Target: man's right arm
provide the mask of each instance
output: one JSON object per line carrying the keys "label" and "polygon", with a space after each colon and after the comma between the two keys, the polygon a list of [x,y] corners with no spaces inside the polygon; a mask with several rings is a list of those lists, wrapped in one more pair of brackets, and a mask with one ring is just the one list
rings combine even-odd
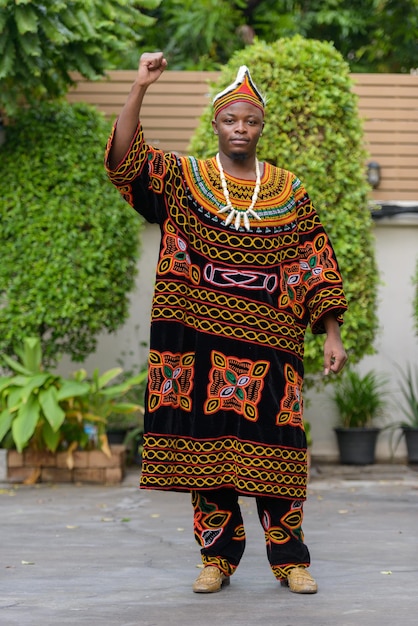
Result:
{"label": "man's right arm", "polygon": [[128,150],[137,128],[142,102],[149,85],[158,80],[168,64],[162,52],[145,53],[141,56],[136,79],[132,87],[126,102],[118,118],[117,124],[108,158],[109,166],[111,170],[116,169]]}

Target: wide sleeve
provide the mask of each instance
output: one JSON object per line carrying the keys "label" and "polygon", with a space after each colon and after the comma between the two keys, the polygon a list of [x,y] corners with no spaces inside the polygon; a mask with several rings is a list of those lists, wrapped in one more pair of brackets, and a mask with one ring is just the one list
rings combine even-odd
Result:
{"label": "wide sleeve", "polygon": [[173,156],[146,144],[141,124],[139,123],[128,150],[124,157],[114,170],[109,167],[109,155],[117,125],[116,121],[107,143],[105,154],[105,166],[109,179],[118,190],[124,199],[140,214],[148,221],[152,223],[161,223],[164,219],[166,214],[165,189],[165,182],[167,174],[167,169],[170,165],[170,156],[173,161]]}
{"label": "wide sleeve", "polygon": [[308,313],[311,329],[314,334],[325,333],[325,328],[323,322],[324,314],[333,313],[341,325],[343,321],[343,314],[348,307],[343,288],[343,282],[333,247],[308,194],[299,179],[294,176],[293,183],[297,214],[299,238],[300,283],[304,293],[305,306]]}

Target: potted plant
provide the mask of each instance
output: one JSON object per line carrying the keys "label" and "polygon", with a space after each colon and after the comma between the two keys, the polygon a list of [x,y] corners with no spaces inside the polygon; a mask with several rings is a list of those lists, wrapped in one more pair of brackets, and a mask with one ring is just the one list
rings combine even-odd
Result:
{"label": "potted plant", "polygon": [[144,426],[143,422],[144,410],[144,401],[145,389],[148,376],[148,364],[139,368],[138,376],[133,376],[131,371],[125,371],[120,375],[123,381],[131,379],[135,379],[136,383],[128,389],[125,397],[126,401],[130,402],[138,408],[132,413],[114,411],[107,417],[107,426],[106,431],[109,444],[122,444],[125,446],[127,455],[127,463],[135,463],[140,465],[142,462],[142,443]]}
{"label": "potted plant", "polygon": [[340,424],[335,429],[340,457],[340,462],[344,464],[366,465],[375,463],[375,450],[378,435],[381,429],[374,425],[375,419],[381,416],[386,405],[386,391],[387,378],[371,370],[363,375],[353,369],[348,369],[337,378],[334,384],[333,398],[339,414]]}
{"label": "potted plant", "polygon": [[[34,482],[38,480],[58,480],[61,474],[65,476],[65,481],[87,480],[117,482],[121,480],[126,457],[124,446],[109,447],[106,431],[108,417],[113,413],[127,413],[140,412],[142,407],[134,403],[123,401],[125,394],[141,381],[142,375],[131,377],[116,384],[109,384],[122,374],[122,368],[116,368],[101,374],[96,369],[90,381],[85,370],[80,369],[69,379],[45,370],[42,361],[42,352],[39,338],[28,337],[24,340],[22,349],[15,350],[19,360],[3,355],[3,362],[12,373],[0,377],[0,445],[9,450],[8,459],[12,456],[16,475],[32,470],[24,482]],[[82,453],[93,453],[86,460]]]}
{"label": "potted plant", "polygon": [[409,464],[413,464],[418,463],[418,367],[414,368],[409,364],[404,371],[400,369],[401,375],[400,388],[403,400],[399,407],[405,418],[390,425],[390,428],[394,430],[401,429],[401,431],[393,449],[393,453],[403,436],[405,438],[407,453],[407,460]]}
{"label": "potted plant", "polygon": [[88,383],[75,380],[67,380],[60,376],[44,370],[42,363],[42,352],[39,339],[30,337],[24,340],[22,349],[16,349],[20,362],[2,354],[3,361],[13,373],[9,375],[0,377],[0,441],[6,447],[15,447],[20,452],[29,445],[33,450],[55,452],[60,446],[76,441],[78,446],[83,447],[88,444],[88,437],[85,432],[83,422],[77,419],[71,424],[72,440],[67,442],[64,422],[68,418],[65,407],[77,397],[84,395],[88,390]]}
{"label": "potted plant", "polygon": [[123,443],[128,431],[138,428],[143,429],[144,399],[145,390],[148,374],[148,365],[139,368],[138,374],[134,376],[131,371],[122,371],[120,375],[121,382],[132,380],[136,381],[134,385],[130,386],[125,395],[126,401],[135,405],[139,409],[133,414],[124,412],[114,411],[108,416],[107,423],[107,433],[109,441]]}
{"label": "potted plant", "polygon": [[[140,394],[138,390],[142,389],[147,374],[146,370],[142,370],[136,375],[123,379],[123,370],[120,366],[100,374],[97,368],[93,373],[92,379],[88,379],[86,371],[82,368],[74,373],[75,380],[88,383],[88,389],[87,393],[76,398],[71,408],[66,411],[69,417],[81,415],[86,422],[94,426],[93,435],[98,441],[102,449],[108,449],[109,443],[120,443],[128,446],[133,439],[127,437],[128,432],[138,429],[143,430],[142,419],[144,410],[142,405],[135,401],[135,394]],[[112,437],[113,433],[122,434],[120,439]],[[116,381],[122,377],[122,380],[111,385],[111,381]]]}

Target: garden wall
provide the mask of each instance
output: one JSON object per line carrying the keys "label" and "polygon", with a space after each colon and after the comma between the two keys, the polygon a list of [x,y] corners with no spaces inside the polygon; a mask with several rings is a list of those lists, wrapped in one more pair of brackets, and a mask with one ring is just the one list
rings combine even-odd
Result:
{"label": "garden wall", "polygon": [[[354,92],[359,96],[359,115],[364,119],[365,141],[371,160],[380,163],[382,178],[380,185],[372,194],[373,201],[418,201],[418,74],[352,74]],[[159,81],[150,86],[143,107],[141,117],[146,129],[148,142],[165,150],[185,153],[202,111],[209,101],[209,86],[220,74],[216,72],[195,72],[165,71]],[[74,75],[79,81],[77,85],[68,95],[69,102],[85,101],[95,105],[109,117],[115,117],[121,109],[136,75],[136,71],[111,71],[106,80],[91,82]]]}

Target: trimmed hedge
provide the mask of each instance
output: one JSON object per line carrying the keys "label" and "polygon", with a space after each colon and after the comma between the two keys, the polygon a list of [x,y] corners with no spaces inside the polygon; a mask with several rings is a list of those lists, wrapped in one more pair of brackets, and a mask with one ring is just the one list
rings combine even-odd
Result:
{"label": "trimmed hedge", "polygon": [[[298,36],[269,44],[259,41],[234,55],[223,69],[220,78],[213,87],[213,95],[232,82],[240,65],[248,65],[256,85],[267,95],[266,124],[258,151],[259,158],[294,172],[304,182],[334,246],[342,273],[349,305],[342,331],[343,339],[352,364],[359,361],[363,356],[374,352],[373,344],[378,325],[376,310],[378,278],[375,256],[371,214],[368,207],[369,189],[365,174],[366,154],[364,150],[363,131],[357,108],[357,97],[352,92],[348,66],[342,57],[330,43],[304,39]],[[217,151],[217,140],[211,128],[212,106],[209,105],[203,115],[198,128],[192,139],[190,152],[206,159]],[[323,366],[323,339],[308,333],[305,349],[305,366],[307,375],[321,373]]]}
{"label": "trimmed hedge", "polygon": [[15,346],[21,345],[25,337],[39,335],[46,364],[55,363],[61,354],[69,354],[74,361],[82,361],[96,349],[98,334],[104,330],[111,332],[123,325],[128,315],[128,294],[133,289],[139,248],[140,219],[126,204],[108,180],[103,165],[104,150],[111,126],[97,110],[85,104],[43,103],[34,108],[23,110],[16,116],[14,125],[8,126],[6,143],[0,148],[1,175],[0,180],[0,253],[0,352],[11,355],[15,354]]}

